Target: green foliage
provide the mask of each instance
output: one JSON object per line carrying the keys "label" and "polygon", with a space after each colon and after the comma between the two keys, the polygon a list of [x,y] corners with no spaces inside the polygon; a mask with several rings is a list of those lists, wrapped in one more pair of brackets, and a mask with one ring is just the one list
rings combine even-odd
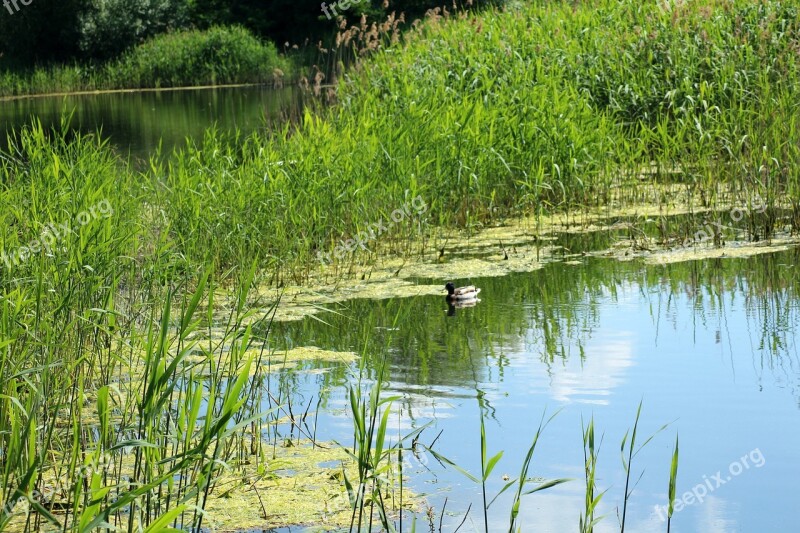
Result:
{"label": "green foliage", "polygon": [[[251,356],[245,353],[253,338],[241,305],[231,312],[221,345],[231,348],[225,360],[211,347],[204,348],[208,366],[217,365],[210,379],[199,379],[197,365],[185,365],[185,358],[200,349],[190,338],[198,332],[200,304],[209,305],[217,283],[210,273],[192,270],[175,277],[168,273],[174,257],[165,242],[149,238],[145,253],[137,210],[142,193],[132,173],[120,172],[119,160],[94,136],[68,138],[66,123],[61,132],[46,132],[36,123],[15,136],[11,150],[0,158],[0,249],[5,257],[26,247],[25,259],[1,263],[0,280],[0,447],[3,451],[0,530],[13,518],[9,511],[19,500],[28,500],[37,512],[30,518],[47,520],[65,531],[88,531],[111,523],[159,532],[176,519],[199,526],[208,491],[231,453],[230,441],[243,438],[242,428],[257,418],[252,394]],[[70,512],[51,514],[52,497],[66,503]],[[58,472],[58,488],[53,492],[43,473]],[[236,286],[247,295],[251,284],[245,278]],[[160,279],[149,275],[154,271],[162,272]],[[47,246],[34,246],[36,239]]]}
{"label": "green foliage", "polygon": [[[288,43],[303,46],[331,41],[338,28],[338,21],[325,18],[319,0],[239,0],[235,2],[215,0],[36,0],[27,6],[21,4],[18,12],[10,13],[0,4],[0,66],[22,72],[38,67],[75,62],[90,64],[115,58],[149,38],[167,32],[190,27],[208,29],[217,26],[243,26],[260,38],[284,45]],[[358,20],[364,13],[375,21],[382,21],[392,12],[405,13],[409,21],[424,14],[426,10],[441,6],[440,0],[397,0],[386,5],[382,2],[362,0],[343,13],[351,20]],[[472,2],[457,2],[460,7],[477,7],[500,4],[503,0],[476,0]]]}
{"label": "green foliage", "polygon": [[80,48],[85,57],[103,60],[118,56],[124,51],[156,35],[185,26],[188,22],[188,7],[185,0],[94,0],[81,17]]}
{"label": "green foliage", "polygon": [[242,28],[215,27],[205,31],[187,30],[159,35],[125,53],[121,58],[102,65],[88,66],[75,65],[38,68],[25,74],[0,71],[0,95],[15,95],[35,93],[51,93],[108,89],[155,88],[218,84],[255,83],[281,83],[285,76],[290,75],[291,67],[285,59],[280,57],[272,44],[262,42]]}
{"label": "green foliage", "polygon": [[[624,185],[679,180],[708,204],[718,201],[716,182],[727,181],[733,193],[751,198],[758,193],[769,205],[764,216],[753,222],[752,234],[768,235],[776,221],[769,211],[784,198],[797,198],[799,155],[797,54],[788,53],[800,42],[790,9],[771,1],[756,9],[742,0],[708,17],[697,2],[668,13],[655,6],[609,0],[595,4],[524,4],[481,14],[480,18],[430,19],[401,43],[385,43],[367,62],[347,74],[337,90],[338,105],[325,109],[308,108],[301,121],[269,134],[243,139],[210,132],[175,156],[169,167],[157,161],[155,173],[169,186],[158,199],[171,221],[170,234],[190,262],[209,259],[221,268],[260,259],[265,268],[276,268],[302,280],[320,252],[328,253],[419,194],[430,207],[421,223],[463,226],[485,223],[506,216],[603,204],[619,193],[633,199],[638,189]],[[182,32],[155,38],[112,65],[104,76],[123,86],[265,80],[278,65],[275,52],[238,29],[211,29],[208,33]],[[421,235],[422,225],[400,225],[390,239],[372,244],[397,250],[396,242]],[[632,54],[641,47],[662,53],[664,61],[646,62],[651,53]],[[738,34],[730,34],[737,20],[748,21]],[[214,209],[206,209],[202,200],[214,197]]]}
{"label": "green foliage", "polygon": [[[29,246],[49,223],[71,220],[107,199],[115,209],[113,218],[92,220],[82,231],[66,234],[52,253],[34,253],[12,268],[0,267],[0,447],[6,452],[0,470],[6,503],[43,484],[38,475],[47,466],[76,471],[88,455],[133,451],[137,489],[126,492],[95,477],[70,487],[75,520],[90,528],[113,515],[124,518],[131,503],[145,527],[158,527],[186,503],[205,501],[194,485],[168,486],[189,478],[208,489],[226,458],[227,444],[254,405],[245,349],[253,334],[243,323],[247,290],[258,272],[278,284],[311,278],[318,251],[329,251],[419,195],[429,207],[419,224],[397,225],[389,238],[374,244],[374,254],[414,253],[427,225],[465,227],[495,222],[506,216],[606,204],[613,191],[623,189],[635,200],[639,183],[678,180],[713,204],[719,181],[746,197],[760,192],[770,205],[759,224],[770,227],[769,210],[798,198],[799,152],[797,55],[798,29],[792,7],[776,1],[735,1],[714,12],[715,2],[692,2],[669,13],[650,5],[609,0],[591,4],[556,3],[530,4],[460,20],[430,20],[403,43],[378,52],[340,84],[337,107],[305,110],[302,120],[266,135],[232,139],[212,131],[168,160],[153,158],[148,169],[137,173],[95,137],[43,131],[37,123],[19,134],[0,160],[0,244],[4,253]],[[114,64],[115,74],[134,83],[224,82],[239,75],[270,76],[276,54],[241,30],[212,29],[208,33],[182,32],[155,38]],[[356,388],[350,403],[356,424],[353,454],[361,464],[355,502],[364,509],[384,470],[396,448],[385,445],[388,406],[377,389],[364,400]],[[195,347],[189,340],[200,325],[214,322],[212,296],[223,282],[243,287],[224,336],[234,358],[220,371],[219,352],[206,353],[213,380],[201,380],[181,363]],[[536,285],[536,292],[551,303],[534,312],[557,313],[560,300],[586,296],[586,277],[574,278],[571,296],[563,276]],[[584,530],[595,521],[593,422],[584,433],[587,499]],[[516,526],[521,496],[550,485],[529,488],[528,471],[545,421],[541,422],[517,480],[509,526]],[[648,440],[638,443],[639,412],[620,448],[626,473],[625,503],[631,494],[632,461]],[[548,357],[558,354],[559,337],[578,327],[573,317],[556,316],[545,343]],[[134,364],[142,368],[139,394],[123,397],[113,391]],[[489,454],[482,430],[482,480],[499,464],[500,456]],[[697,267],[670,267],[669,283],[697,278]],[[419,350],[433,343],[427,336],[447,328],[418,323]],[[167,488],[178,497],[163,506],[141,503]],[[97,431],[83,431],[87,406],[97,405]],[[780,285],[775,264],[761,274],[764,288]],[[469,338],[462,332],[444,344],[454,351]],[[248,264],[244,284],[224,278]],[[468,319],[488,323],[489,302]],[[331,269],[343,276],[355,260],[347,257]],[[351,321],[337,328],[340,340],[358,321]],[[670,490],[673,494],[678,452],[676,440]],[[664,283],[662,273],[651,272],[653,284]],[[194,318],[200,308],[208,309],[208,317]],[[3,20],[25,21],[21,12]],[[645,173],[653,166],[672,173]],[[201,525],[193,514],[186,526]],[[594,280],[597,294],[608,291]]]}
{"label": "green foliage", "polygon": [[275,69],[287,68],[285,61],[279,58],[275,47],[270,43],[263,43],[242,28],[213,27],[205,31],[190,30],[161,35],[142,44],[108,67],[109,77],[113,80],[112,85],[119,87],[167,87],[271,81],[275,79]]}
{"label": "green foliage", "polygon": [[677,474],[679,459],[679,439],[677,434],[670,468],[670,472],[668,488],[668,513],[667,533],[669,533],[671,529],[671,521],[674,510],[674,502],[676,497]]}
{"label": "green foliage", "polygon": [[594,527],[602,518],[595,515],[605,491],[596,495],[597,486],[596,482],[597,466],[600,444],[595,445],[595,429],[594,418],[593,415],[587,426],[583,429],[583,421],[582,419],[583,437],[584,461],[585,486],[584,512],[579,520],[579,529],[580,533],[593,533]]}

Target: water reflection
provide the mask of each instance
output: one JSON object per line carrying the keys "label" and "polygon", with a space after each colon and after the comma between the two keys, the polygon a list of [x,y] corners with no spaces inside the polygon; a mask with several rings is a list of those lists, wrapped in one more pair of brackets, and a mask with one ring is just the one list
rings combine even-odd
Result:
{"label": "water reflection", "polygon": [[[619,461],[619,442],[632,423],[639,400],[645,400],[641,434],[649,436],[667,422],[672,425],[637,457],[638,471],[646,471],[630,502],[628,531],[665,530],[652,509],[665,503],[671,441],[679,430],[681,439],[680,493],[758,446],[767,462],[718,490],[702,504],[686,508],[676,517],[675,531],[796,530],[800,520],[790,511],[800,478],[796,451],[800,445],[797,347],[794,332],[798,325],[798,250],[747,258],[653,266],[591,258],[578,265],[553,264],[533,273],[468,281],[482,286],[482,303],[447,316],[440,297],[346,302],[322,319],[277,325],[277,338],[288,344],[313,344],[327,349],[354,350],[365,354],[367,372],[374,372],[384,357],[389,363],[389,389],[403,398],[395,404],[406,429],[433,422],[428,439],[443,431],[436,448],[472,472],[479,472],[479,412],[486,416],[490,450],[507,452],[488,488],[493,494],[503,486],[499,473],[517,471],[542,412],[561,409],[537,448],[534,475],[549,478],[567,477],[582,478],[581,418],[593,417],[604,440],[599,467],[600,490],[608,489],[602,511],[608,515],[596,531],[616,530],[616,506],[620,505],[624,477]],[[582,481],[577,481],[553,492],[534,495],[522,505],[527,524],[539,531],[562,531],[576,522],[582,508]],[[421,474],[414,482],[427,492],[438,487],[428,501],[440,510],[446,495],[456,516],[470,504],[480,510],[481,493],[457,473],[439,469],[428,478]],[[321,417],[320,435],[350,431],[344,410]],[[510,501],[503,495],[489,511],[494,529],[506,524]],[[455,528],[461,516],[444,521]]]}
{"label": "water reflection", "polygon": [[46,130],[59,127],[62,115],[73,113],[71,127],[83,133],[93,133],[100,130],[123,155],[130,155],[136,160],[145,160],[161,146],[167,154],[175,147],[184,145],[187,138],[201,140],[206,129],[214,125],[220,130],[231,132],[238,130],[245,134],[265,127],[269,121],[282,121],[303,105],[304,94],[296,88],[275,89],[263,87],[208,88],[207,89],[128,92],[29,98],[0,101],[0,133],[4,143],[8,133],[30,123],[33,118],[40,120]]}
{"label": "water reflection", "polygon": [[448,308],[447,312],[448,316],[456,316],[456,309],[464,309],[474,307],[480,302],[480,299],[466,300],[467,301],[451,300],[445,298],[445,303]]}

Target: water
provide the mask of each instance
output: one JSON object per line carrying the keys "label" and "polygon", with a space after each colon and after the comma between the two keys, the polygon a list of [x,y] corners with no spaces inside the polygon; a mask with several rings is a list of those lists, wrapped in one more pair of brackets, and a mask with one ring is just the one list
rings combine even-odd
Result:
{"label": "water", "polygon": [[[475,475],[480,476],[480,412],[484,415],[490,456],[503,449],[505,453],[488,482],[489,500],[503,487],[503,474],[515,479],[543,413],[557,413],[538,443],[529,476],[548,478],[575,478],[565,485],[524,497],[521,509],[522,531],[576,531],[584,496],[581,422],[594,418],[598,442],[602,436],[596,492],[606,491],[598,515],[605,515],[595,531],[618,531],[625,480],[619,452],[622,438],[634,422],[637,406],[643,402],[637,443],[657,434],[634,458],[631,485],[644,473],[629,501],[626,531],[666,531],[665,511],[655,508],[666,504],[670,462],[676,433],[681,436],[677,494],[688,504],[674,515],[672,531],[798,531],[800,520],[794,511],[800,486],[799,435],[800,368],[794,331],[798,323],[798,250],[743,259],[691,262],[663,267],[592,258],[572,266],[556,263],[536,272],[505,277],[468,280],[482,287],[482,303],[448,318],[443,297],[351,301],[319,319],[278,326],[273,332],[275,342],[361,352],[366,345],[369,373],[374,377],[382,356],[389,358],[387,395],[400,395],[393,418],[394,436],[430,423],[421,440],[429,444],[441,431],[435,449]],[[473,507],[462,531],[483,531],[481,487],[424,455],[419,462],[412,460],[411,484],[439,513],[448,498],[443,531],[454,531],[470,503]],[[322,389],[327,390],[318,438],[352,442],[352,433],[340,371],[332,376],[299,378],[297,393],[304,404]],[[511,489],[489,509],[490,531],[507,531]]]}
{"label": "water", "polygon": [[[276,325],[270,335],[276,345],[315,345],[326,349],[365,352],[368,376],[374,378],[383,356],[388,360],[386,395],[400,395],[392,421],[394,436],[427,425],[420,441],[429,443],[437,437],[435,449],[475,475],[480,475],[480,416],[485,420],[490,454],[505,451],[487,485],[490,500],[504,486],[503,474],[515,479],[543,413],[558,413],[545,430],[535,452],[529,476],[575,479],[567,484],[523,498],[521,512],[522,531],[575,531],[584,505],[582,423],[594,417],[600,448],[596,493],[606,491],[597,515],[605,515],[595,531],[617,531],[625,482],[619,443],[633,423],[639,401],[644,403],[637,442],[658,434],[633,458],[632,483],[645,471],[630,497],[626,531],[665,531],[664,512],[671,455],[676,433],[681,436],[677,494],[689,504],[674,515],[673,532],[800,531],[800,519],[793,511],[800,485],[799,434],[800,374],[795,332],[798,321],[798,250],[745,259],[713,260],[658,267],[589,257],[577,265],[553,263],[540,271],[497,278],[466,280],[483,288],[481,304],[449,316],[443,296],[346,302],[318,319]],[[21,99],[0,103],[0,123],[6,132],[37,117],[47,126],[58,125],[63,110],[74,111],[72,126],[83,132],[101,131],[120,152],[143,160],[162,143],[166,150],[200,136],[207,126],[247,132],[265,127],[265,121],[301,104],[302,96],[289,89],[238,88]],[[410,485],[440,514],[447,498],[443,531],[454,531],[472,504],[462,531],[483,531],[481,487],[424,454],[410,462]],[[352,379],[344,367],[335,367],[331,373],[292,376],[296,406],[323,395],[318,438],[350,443],[352,432],[343,385]],[[587,235],[563,235],[558,242],[574,252],[607,247],[611,236],[597,232]],[[507,530],[511,490],[496,500],[488,512],[491,532]]]}
{"label": "water", "polygon": [[72,128],[83,133],[93,133],[99,131],[125,156],[129,154],[135,160],[146,160],[163,142],[163,150],[168,153],[174,147],[184,145],[188,137],[201,141],[204,131],[214,125],[220,130],[232,132],[238,130],[245,134],[267,127],[268,121],[283,121],[283,115],[302,107],[304,94],[295,88],[275,89],[264,87],[236,87],[186,90],[146,91],[28,98],[0,101],[0,132],[5,147],[6,134],[31,122],[32,118],[38,118],[45,128],[58,127],[63,114],[73,113]]}

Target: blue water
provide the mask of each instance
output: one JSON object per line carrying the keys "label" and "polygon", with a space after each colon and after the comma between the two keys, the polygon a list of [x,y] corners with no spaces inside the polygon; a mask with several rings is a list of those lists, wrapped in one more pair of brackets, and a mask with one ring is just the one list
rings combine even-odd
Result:
{"label": "blue water", "polygon": [[[420,441],[429,443],[441,432],[434,449],[478,477],[480,473],[480,416],[483,411],[490,455],[504,449],[504,455],[486,484],[490,499],[503,487],[503,474],[515,479],[543,414],[556,414],[539,439],[528,476],[575,479],[565,484],[524,497],[520,512],[522,531],[575,531],[584,506],[582,427],[593,415],[600,449],[596,494],[605,491],[597,516],[604,515],[595,531],[619,531],[625,481],[620,451],[622,438],[633,425],[640,400],[643,404],[636,447],[655,434],[633,459],[626,531],[666,531],[665,510],[670,465],[676,434],[681,438],[677,494],[684,502],[673,518],[672,532],[799,531],[800,519],[794,511],[800,492],[800,445],[798,391],[800,366],[794,332],[798,321],[796,250],[741,260],[690,262],[666,267],[592,259],[570,267],[556,262],[539,271],[507,277],[465,280],[482,286],[482,303],[448,318],[442,297],[347,302],[324,320],[279,326],[274,338],[293,344],[362,351],[366,338],[368,366],[375,369],[383,356],[389,360],[387,395],[401,395],[392,418],[393,432],[403,434],[429,423]],[[421,463],[412,458],[411,486],[425,495],[438,516],[447,497],[443,531],[454,531],[471,503],[472,507],[462,531],[483,531],[481,487],[425,454]],[[333,387],[320,417],[318,438],[348,441],[352,433],[343,391]],[[512,489],[493,503],[488,514],[491,531],[507,531]],[[298,393],[305,398],[318,394],[321,381],[317,376],[301,380]]]}

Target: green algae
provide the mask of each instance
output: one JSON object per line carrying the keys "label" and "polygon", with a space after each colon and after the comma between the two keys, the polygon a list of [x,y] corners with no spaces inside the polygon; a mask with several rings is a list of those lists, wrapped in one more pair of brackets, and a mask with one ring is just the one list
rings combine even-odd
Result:
{"label": "green algae", "polygon": [[[357,466],[344,449],[332,443],[318,443],[314,446],[303,441],[299,446],[279,447],[275,456],[244,466],[244,471],[228,472],[220,479],[206,508],[210,526],[216,531],[223,532],[307,525],[312,525],[321,531],[332,531],[349,525],[352,512],[342,473],[346,472],[349,479],[357,479]],[[399,512],[399,492],[389,491],[385,499],[387,510]],[[402,495],[403,509],[412,510],[418,503],[418,499],[405,488]]]}
{"label": "green algae", "polygon": [[[345,471],[349,479],[357,479],[357,466],[347,451],[335,443],[302,441],[296,444],[273,447],[265,443],[260,453],[250,456],[246,463],[226,466],[214,484],[205,508],[205,522],[212,531],[223,532],[313,525],[319,531],[332,531],[349,525],[352,510],[342,474]],[[46,497],[43,503],[53,508],[54,515],[61,521],[64,517],[63,505],[67,502],[71,483],[58,477],[53,470],[42,472],[42,492]],[[4,530],[12,533],[24,531],[29,509],[28,503],[22,502],[13,511],[14,517]],[[386,509],[396,513],[400,510],[400,493],[396,488],[385,494]],[[419,498],[405,487],[402,494],[403,510],[415,510],[419,505]],[[126,455],[122,474],[131,474],[133,462],[133,455]],[[46,526],[40,531],[51,531]]]}
{"label": "green algae", "polygon": [[[320,264],[310,275],[307,285],[285,287],[279,290],[264,287],[258,291],[258,305],[264,311],[255,311],[252,320],[296,321],[311,317],[325,322],[325,313],[346,312],[346,302],[355,299],[382,299],[445,295],[444,281],[503,276],[514,273],[535,271],[552,262],[580,265],[582,256],[606,257],[624,261],[639,259],[651,264],[724,257],[737,257],[782,250],[797,243],[789,238],[773,239],[770,244],[732,241],[719,248],[708,245],[670,247],[669,238],[655,239],[643,231],[658,229],[656,223],[684,217],[719,215],[736,208],[737,193],[721,187],[715,193],[716,202],[713,207],[704,204],[692,188],[684,184],[651,184],[640,188],[640,203],[628,203],[612,197],[608,206],[573,212],[522,218],[491,226],[476,226],[463,230],[438,230],[429,251],[412,257],[375,256],[355,253],[347,271],[334,265]],[[555,243],[559,235],[593,234],[602,232],[640,234],[640,239],[621,238],[606,249],[574,253]],[[420,283],[416,280],[438,280],[441,284]]]}

